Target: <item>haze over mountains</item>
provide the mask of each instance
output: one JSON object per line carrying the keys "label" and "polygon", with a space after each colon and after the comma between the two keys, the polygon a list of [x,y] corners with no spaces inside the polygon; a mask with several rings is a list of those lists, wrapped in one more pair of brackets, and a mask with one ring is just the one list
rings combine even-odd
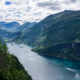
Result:
{"label": "haze over mountains", "polygon": [[22,32],[26,31],[27,29],[32,27],[32,26],[36,24],[36,22],[33,23],[27,22],[25,24],[21,25],[17,22],[12,22],[8,23],[4,22],[0,22],[0,37],[2,37],[4,39],[2,40],[9,41],[7,40],[11,41],[15,39],[16,37],[17,39],[21,37],[18,37],[22,35]]}
{"label": "haze over mountains", "polygon": [[[55,14],[49,16],[45,18],[45,19],[38,23],[34,23],[30,24],[31,25],[25,23],[24,25],[20,25],[23,27],[19,27],[18,25],[19,32],[17,29],[16,31],[18,32],[11,33],[13,32],[4,31],[3,30],[1,34],[1,30],[0,32],[0,36],[4,37],[5,41],[6,41],[7,38],[8,42],[9,40],[12,41],[19,43],[24,43],[29,45],[33,47],[34,48],[33,51],[35,51],[41,54],[42,55],[54,57],[59,58],[71,60],[75,60],[80,61],[80,49],[79,51],[80,47],[80,26],[79,28],[80,24],[80,11],[75,11],[65,10],[65,11]],[[3,34],[2,33],[6,33],[5,35]],[[29,26],[27,28],[27,25],[29,25]],[[6,39],[5,38],[6,36]]]}
{"label": "haze over mountains", "polygon": [[29,28],[35,24],[37,23],[35,22],[32,23],[28,22],[24,23],[26,24],[21,25],[17,22],[8,22],[10,23],[4,22],[0,22],[0,28],[1,30],[5,30],[11,32],[15,32],[24,30],[28,30],[26,29]]}
{"label": "haze over mountains", "polygon": [[12,22],[8,23],[4,22],[0,22],[0,29],[13,32],[14,31],[21,26],[20,25],[20,24],[16,22]]}

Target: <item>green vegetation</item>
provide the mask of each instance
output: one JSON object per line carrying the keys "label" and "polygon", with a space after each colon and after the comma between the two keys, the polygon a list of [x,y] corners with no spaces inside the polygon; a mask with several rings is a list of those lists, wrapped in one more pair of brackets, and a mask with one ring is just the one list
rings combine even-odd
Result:
{"label": "green vegetation", "polygon": [[[0,30],[0,36],[6,41],[13,41],[17,43],[23,43],[28,44],[28,45],[33,47],[33,51],[35,51],[41,54],[42,55],[54,57],[59,58],[71,60],[75,60],[80,61],[80,11],[75,11],[65,10],[65,11],[55,14],[49,16],[40,22],[33,26],[32,26],[26,30],[25,27],[26,26],[28,25],[26,24],[22,25],[21,29],[19,29],[23,31],[19,31],[14,33],[8,32],[4,30]],[[25,29],[22,29],[23,28]]]}
{"label": "green vegetation", "polygon": [[54,46],[46,48],[43,48],[39,49],[41,48],[37,49],[33,49],[33,51],[35,51],[40,54],[46,56],[50,56],[51,57],[63,59],[72,60],[80,61],[80,43],[74,43],[74,45],[72,48],[73,43],[64,43],[66,44],[61,44]]}
{"label": "green vegetation", "polygon": [[24,69],[23,67],[18,60],[14,55],[10,55],[5,44],[1,44],[0,42],[0,80],[32,80],[30,76],[28,74]]}
{"label": "green vegetation", "polygon": [[80,11],[65,11],[52,15],[49,16],[40,22],[38,23],[34,26],[24,33],[24,35],[19,39],[18,37],[17,41],[26,43],[27,44],[33,47],[34,48],[33,51],[35,51],[43,55],[48,56],[60,58],[71,60],[79,60],[80,62],[80,49],[79,44],[80,46],[79,42],[80,44]]}

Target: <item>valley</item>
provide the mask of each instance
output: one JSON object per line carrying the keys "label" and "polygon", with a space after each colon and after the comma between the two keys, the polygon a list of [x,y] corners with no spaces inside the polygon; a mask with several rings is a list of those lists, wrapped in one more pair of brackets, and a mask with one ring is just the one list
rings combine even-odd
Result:
{"label": "valley", "polygon": [[[8,54],[9,56],[13,56],[14,58],[14,54],[17,57],[23,66],[23,68],[21,68],[23,71],[22,75],[23,74],[25,75],[25,79],[24,79],[23,79],[24,75],[21,80],[26,80],[26,79],[31,80],[54,80],[76,80],[80,79],[80,58],[80,11],[78,11],[67,10],[54,14],[50,15],[44,19],[39,22],[27,22],[22,25],[21,25],[17,22],[12,22],[8,23],[4,22],[0,22],[0,42],[2,42],[2,44],[6,44],[8,48],[9,53]],[[25,74],[25,70],[29,72],[28,73],[26,72]],[[31,76],[31,77],[27,74],[29,73]],[[15,79],[18,80],[19,80],[19,78]],[[2,74],[1,72],[0,76]],[[5,75],[4,72],[3,75]],[[12,60],[11,57],[10,59]],[[11,62],[10,64],[12,65]],[[19,74],[18,76],[20,76]],[[9,80],[8,78],[7,80]],[[31,78],[32,76],[32,79]]]}
{"label": "valley", "polygon": [[[33,25],[34,23],[33,27],[31,23],[31,25],[32,27],[27,28],[28,23],[23,24],[19,29],[22,28],[21,31],[11,32],[3,30],[0,31],[0,36],[6,41],[10,41],[18,43],[23,43],[28,45],[32,47],[33,47],[33,51],[37,52],[42,55],[54,57],[63,59],[72,60],[80,61],[80,49],[79,51],[80,47],[80,26],[79,28],[80,24],[80,11],[75,11],[65,10],[65,11],[55,14],[49,16],[44,19],[38,23],[34,22]],[[26,27],[24,26],[26,25]],[[25,29],[23,28],[25,27]],[[30,24],[29,25],[30,27]]]}

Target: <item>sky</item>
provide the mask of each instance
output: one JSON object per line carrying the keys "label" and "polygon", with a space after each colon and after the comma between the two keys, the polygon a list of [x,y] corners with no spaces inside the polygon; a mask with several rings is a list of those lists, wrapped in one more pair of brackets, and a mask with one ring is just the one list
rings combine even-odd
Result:
{"label": "sky", "polygon": [[80,10],[80,0],[0,0],[0,21],[17,21],[21,23],[28,22],[38,22],[48,16],[48,15],[57,13],[61,11],[68,10]]}

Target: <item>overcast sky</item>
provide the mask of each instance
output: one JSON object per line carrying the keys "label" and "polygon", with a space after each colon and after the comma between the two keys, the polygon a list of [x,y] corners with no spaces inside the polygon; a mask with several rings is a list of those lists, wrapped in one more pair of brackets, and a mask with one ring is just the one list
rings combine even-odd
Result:
{"label": "overcast sky", "polygon": [[0,0],[0,21],[2,20],[9,21],[13,21],[26,22],[30,22],[39,21],[46,17],[47,16],[51,14],[52,14],[65,10],[80,10],[80,0]]}

